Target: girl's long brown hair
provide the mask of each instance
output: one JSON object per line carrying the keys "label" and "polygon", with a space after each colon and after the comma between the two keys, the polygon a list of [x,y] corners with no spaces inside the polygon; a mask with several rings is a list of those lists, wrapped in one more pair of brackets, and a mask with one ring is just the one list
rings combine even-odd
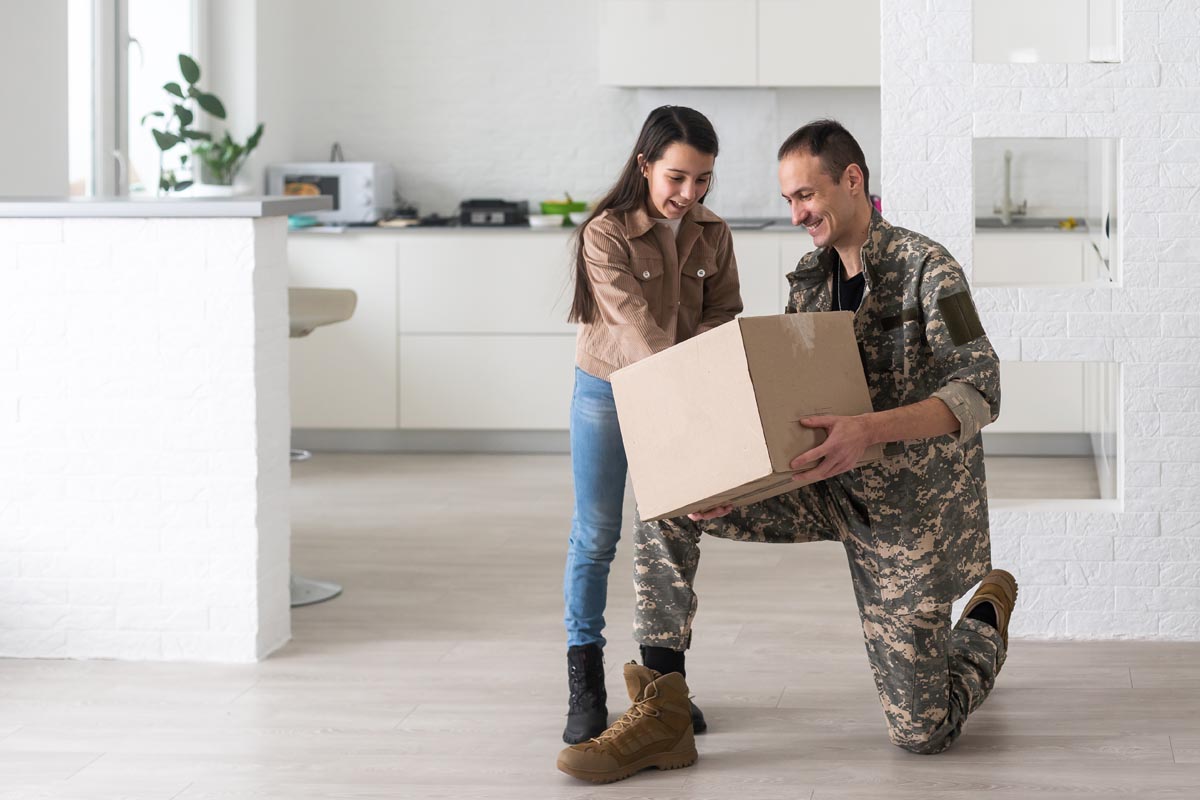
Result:
{"label": "girl's long brown hair", "polygon": [[583,232],[589,223],[603,212],[609,210],[623,211],[645,206],[648,195],[647,181],[642,175],[637,156],[642,155],[646,164],[658,161],[669,146],[676,143],[686,144],[705,154],[714,156],[718,155],[718,138],[709,120],[702,113],[687,107],[666,105],[655,109],[648,115],[633,149],[614,186],[594,207],[585,224],[580,226],[576,234],[574,268],[573,272],[574,294],[568,322],[595,323],[597,314],[595,297],[585,268]]}

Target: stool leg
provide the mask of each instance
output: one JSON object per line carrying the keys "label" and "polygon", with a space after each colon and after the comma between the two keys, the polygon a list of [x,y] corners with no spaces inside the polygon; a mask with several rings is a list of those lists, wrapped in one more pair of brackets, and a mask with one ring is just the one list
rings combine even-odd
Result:
{"label": "stool leg", "polygon": [[[290,607],[299,607],[318,603],[333,599],[342,593],[342,586],[332,582],[320,581],[299,576],[293,573],[290,577],[289,583],[290,597]],[[290,461],[294,463],[311,459],[313,454],[307,450],[291,449],[290,454]]]}

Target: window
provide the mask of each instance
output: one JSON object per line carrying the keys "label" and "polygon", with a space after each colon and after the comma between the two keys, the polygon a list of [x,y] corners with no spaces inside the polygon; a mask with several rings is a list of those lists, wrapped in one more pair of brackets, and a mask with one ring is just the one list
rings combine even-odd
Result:
{"label": "window", "polygon": [[[118,195],[133,192],[155,193],[159,171],[159,152],[150,129],[139,122],[148,111],[171,109],[170,96],[161,88],[167,82],[180,80],[177,56],[185,52],[203,62],[203,53],[198,53],[202,0],[68,0],[69,173],[72,195]],[[177,161],[167,161],[166,166],[177,166]]]}
{"label": "window", "polygon": [[[193,19],[193,0],[127,0],[129,17],[128,90],[128,149],[129,159],[128,186],[131,194],[146,193],[153,194],[157,191],[160,151],[155,142],[149,126],[141,124],[140,120],[146,113],[157,110],[170,111],[172,97],[161,87],[170,81],[184,85],[178,62],[178,54],[186,54],[199,58],[196,53]],[[184,148],[178,146],[164,155],[163,167],[179,171],[179,156]]]}
{"label": "window", "polygon": [[1111,285],[1119,281],[1117,183],[1120,141],[1106,138],[982,138],[974,140],[975,227],[972,280],[978,286]]}

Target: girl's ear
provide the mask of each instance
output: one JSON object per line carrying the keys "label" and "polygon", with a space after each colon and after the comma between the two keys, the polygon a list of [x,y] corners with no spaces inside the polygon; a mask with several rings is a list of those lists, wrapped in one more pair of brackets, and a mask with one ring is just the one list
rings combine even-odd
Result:
{"label": "girl's ear", "polygon": [[639,153],[636,158],[639,170],[644,178],[649,176],[646,173],[646,162],[644,154]]}

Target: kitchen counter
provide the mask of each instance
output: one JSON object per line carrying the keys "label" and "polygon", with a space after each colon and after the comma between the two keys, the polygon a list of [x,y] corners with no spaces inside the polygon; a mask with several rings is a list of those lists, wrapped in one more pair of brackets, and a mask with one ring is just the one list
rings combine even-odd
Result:
{"label": "kitchen counter", "polygon": [[1070,218],[1060,217],[1013,217],[1010,224],[1005,225],[999,217],[976,217],[975,222],[975,233],[1088,233],[1088,227],[1086,221],[1081,217],[1073,217],[1075,224],[1069,227],[1063,227],[1060,223]]}
{"label": "kitchen counter", "polygon": [[0,200],[0,518],[10,563],[37,567],[5,576],[6,634],[0,642],[0,657],[248,662],[263,658],[290,639],[289,550],[288,244],[285,214],[331,207],[329,198]]}
{"label": "kitchen counter", "polygon": [[[396,234],[463,233],[469,234],[484,233],[526,233],[549,236],[576,233],[577,226],[565,227],[535,228],[527,226],[455,226],[417,226],[401,227],[379,226],[319,226],[291,229],[289,233],[295,235],[335,235],[345,233],[391,233]],[[731,222],[731,230],[737,235],[748,233],[785,233],[808,234],[802,226],[792,226],[789,220],[779,219],[761,227],[738,227]]]}
{"label": "kitchen counter", "polygon": [[258,218],[328,210],[332,208],[332,199],[327,197],[288,197],[270,196],[225,198],[203,197],[158,198],[153,197],[23,198],[0,196],[0,218],[56,218],[60,219],[95,218]]}

